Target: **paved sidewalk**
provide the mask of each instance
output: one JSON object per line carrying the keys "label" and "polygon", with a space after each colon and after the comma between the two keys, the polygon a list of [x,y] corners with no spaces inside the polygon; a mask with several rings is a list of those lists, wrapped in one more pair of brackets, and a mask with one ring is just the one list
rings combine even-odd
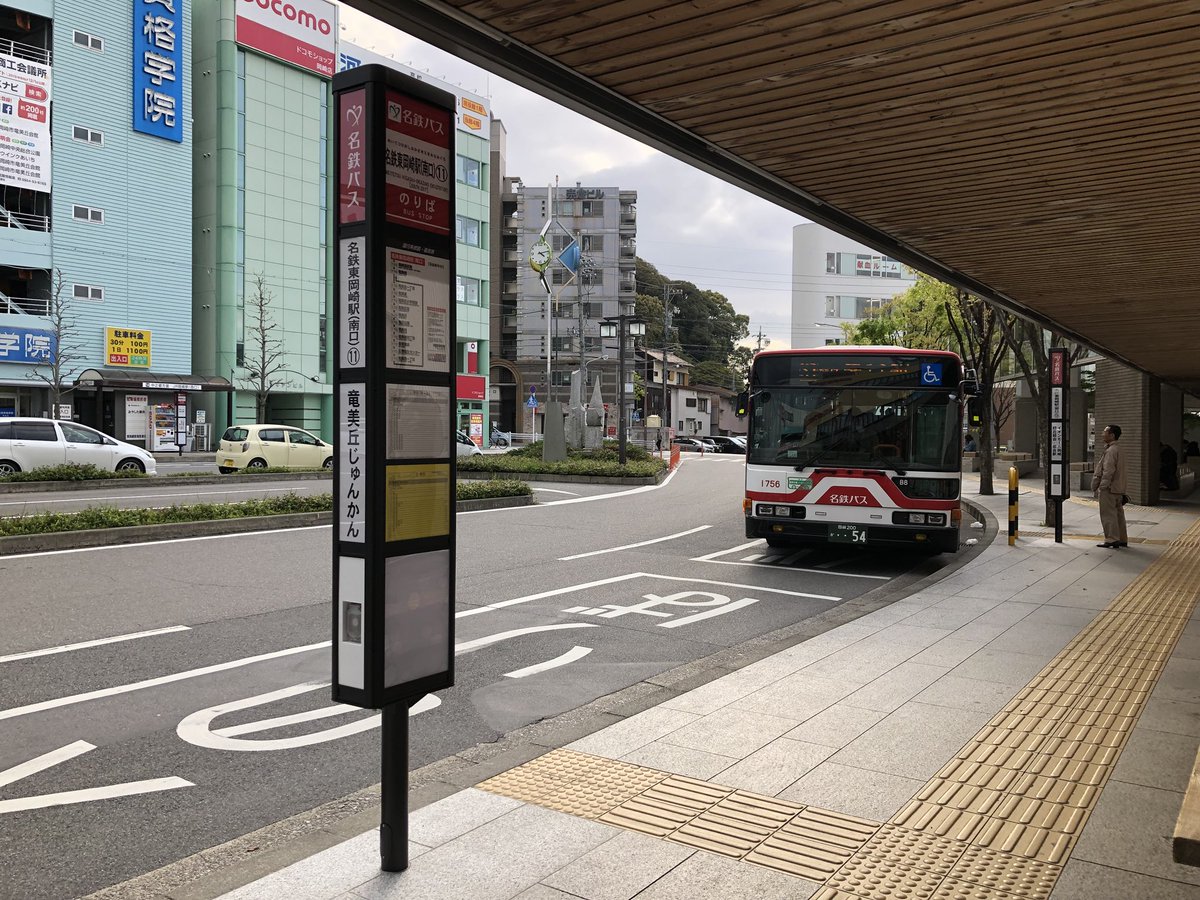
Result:
{"label": "paved sidewalk", "polygon": [[1130,548],[1101,550],[1097,504],[1084,497],[1065,504],[1063,544],[1041,526],[1040,481],[1022,482],[1022,537],[1013,548],[1006,543],[1007,489],[983,498],[967,482],[966,497],[992,513],[988,547],[970,564],[902,600],[687,692],[411,814],[410,869],[401,875],[380,873],[377,832],[371,830],[225,895],[226,900],[364,898],[663,900],[667,898],[1050,898],[1057,900],[1120,898],[1200,899],[1200,870],[1171,862],[1171,836],[1200,735],[1200,498],[1154,508],[1128,507]]}

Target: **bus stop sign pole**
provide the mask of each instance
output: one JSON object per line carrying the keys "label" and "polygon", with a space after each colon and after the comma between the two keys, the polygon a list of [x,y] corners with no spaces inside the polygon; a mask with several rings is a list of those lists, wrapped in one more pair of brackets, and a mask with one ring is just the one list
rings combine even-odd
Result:
{"label": "bus stop sign pole", "polygon": [[1062,543],[1062,531],[1063,503],[1070,495],[1069,472],[1069,407],[1070,375],[1068,351],[1061,347],[1051,347],[1048,355],[1050,387],[1048,409],[1048,493],[1054,504],[1055,514],[1055,543]]}
{"label": "bus stop sign pole", "polygon": [[336,221],[337,310],[334,319],[333,420],[335,424],[332,623],[332,692],[335,702],[382,711],[380,853],[382,870],[400,872],[408,867],[408,708],[427,693],[453,685],[455,536],[455,377],[459,350],[455,328],[455,96],[382,65],[367,65],[336,74],[333,81],[337,186]]}

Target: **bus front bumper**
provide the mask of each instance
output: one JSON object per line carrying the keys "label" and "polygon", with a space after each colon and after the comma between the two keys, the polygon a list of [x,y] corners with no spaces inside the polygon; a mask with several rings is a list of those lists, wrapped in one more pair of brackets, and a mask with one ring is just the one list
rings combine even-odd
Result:
{"label": "bus front bumper", "polygon": [[845,535],[836,534],[832,523],[803,520],[784,521],[751,517],[745,517],[745,533],[747,538],[767,538],[783,543],[846,543],[860,546],[911,549],[923,547],[935,552],[956,552],[959,547],[959,530],[957,525],[946,527],[919,527],[872,524],[862,524],[857,527],[865,531],[865,540],[847,540]]}

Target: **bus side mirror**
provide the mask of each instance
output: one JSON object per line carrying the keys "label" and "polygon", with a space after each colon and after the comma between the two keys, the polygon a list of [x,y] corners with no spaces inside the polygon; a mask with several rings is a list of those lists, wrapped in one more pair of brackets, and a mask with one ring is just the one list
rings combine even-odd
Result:
{"label": "bus side mirror", "polygon": [[735,416],[738,418],[743,418],[747,415],[749,398],[749,392],[743,391],[738,394],[736,399]]}
{"label": "bus side mirror", "polygon": [[960,393],[965,397],[969,398],[978,395],[979,391],[979,385],[977,381],[971,380],[962,380],[959,386]]}

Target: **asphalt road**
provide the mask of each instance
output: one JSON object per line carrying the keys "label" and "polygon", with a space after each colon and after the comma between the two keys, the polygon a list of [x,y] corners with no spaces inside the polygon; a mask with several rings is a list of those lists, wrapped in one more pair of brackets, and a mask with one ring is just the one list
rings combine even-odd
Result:
{"label": "asphalt road", "polygon": [[[378,782],[378,716],[369,710],[329,710],[330,531],[323,528],[0,558],[0,824],[0,898],[71,898],[119,882]],[[851,548],[778,552],[744,538],[740,501],[743,469],[740,456],[692,458],[664,485],[561,497],[541,506],[459,514],[455,686],[414,706],[410,739],[411,766],[420,767],[688,662],[822,612],[929,561]],[[79,648],[71,645],[121,636],[122,640]]]}

